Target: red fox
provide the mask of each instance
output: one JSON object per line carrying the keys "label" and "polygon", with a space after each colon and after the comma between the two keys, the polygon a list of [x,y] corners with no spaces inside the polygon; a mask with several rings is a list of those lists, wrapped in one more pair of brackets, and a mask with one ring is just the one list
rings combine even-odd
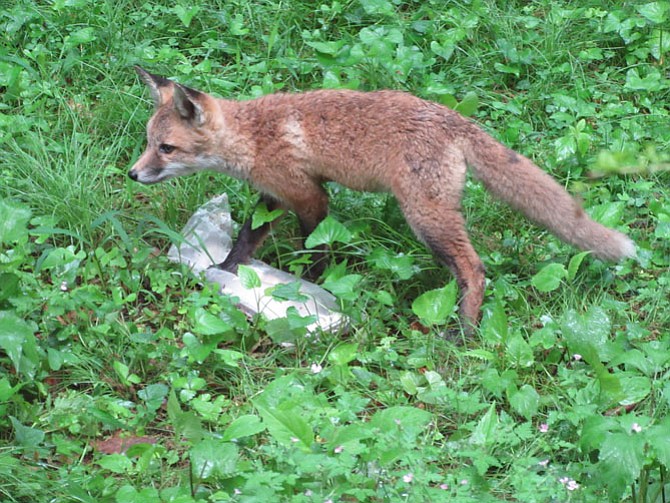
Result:
{"label": "red fox", "polygon": [[[348,90],[320,90],[294,94],[273,94],[249,101],[222,100],[135,67],[150,90],[157,109],[147,125],[148,147],[128,173],[131,179],[147,185],[209,168],[248,181],[261,192],[261,199],[271,211],[279,207],[296,213],[303,237],[308,236],[328,213],[328,197],[323,182],[334,181],[357,191],[390,191],[397,199],[404,216],[415,233],[454,274],[461,292],[460,313],[462,320],[471,325],[477,324],[485,288],[485,268],[469,240],[460,206],[467,166],[490,192],[566,242],[608,261],[636,256],[635,243],[624,234],[605,227],[589,218],[577,202],[551,177],[526,158],[500,144],[471,121],[444,106],[398,91],[361,92]],[[244,224],[228,257],[218,267],[235,273],[239,264],[249,261],[272,227],[271,222],[253,230],[250,220]]]}

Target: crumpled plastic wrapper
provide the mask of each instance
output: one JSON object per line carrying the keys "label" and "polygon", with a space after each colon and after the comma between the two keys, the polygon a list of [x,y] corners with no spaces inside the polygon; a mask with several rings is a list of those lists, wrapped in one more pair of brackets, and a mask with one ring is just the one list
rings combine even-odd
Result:
{"label": "crumpled plastic wrapper", "polygon": [[[260,313],[268,319],[285,318],[288,307],[294,307],[301,316],[316,315],[316,322],[307,327],[310,333],[321,331],[338,332],[347,328],[347,318],[337,311],[337,302],[334,296],[317,285],[275,268],[255,259],[249,265],[257,274],[262,282],[259,288],[245,288],[236,275],[210,266],[222,262],[232,248],[233,223],[226,193],[212,199],[199,208],[188,221],[181,234],[184,239],[178,246],[173,244],[168,251],[168,258],[173,261],[187,264],[196,275],[204,271],[206,280],[221,285],[220,294],[236,296],[239,300],[239,308],[249,316]],[[300,281],[300,293],[310,298],[305,302],[277,300],[265,293],[267,289],[280,284],[290,283]]]}

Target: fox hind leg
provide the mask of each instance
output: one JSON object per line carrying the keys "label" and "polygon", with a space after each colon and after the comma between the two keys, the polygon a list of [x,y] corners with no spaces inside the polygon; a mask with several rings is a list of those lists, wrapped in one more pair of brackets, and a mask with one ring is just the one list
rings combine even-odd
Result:
{"label": "fox hind leg", "polygon": [[477,324],[484,296],[485,284],[485,270],[482,262],[472,245],[466,230],[464,218],[460,211],[453,209],[436,208],[432,211],[424,211],[431,206],[421,206],[413,204],[411,208],[404,208],[407,220],[419,239],[425,243],[442,263],[450,269],[456,278],[462,297],[460,303],[460,316],[467,332]]}

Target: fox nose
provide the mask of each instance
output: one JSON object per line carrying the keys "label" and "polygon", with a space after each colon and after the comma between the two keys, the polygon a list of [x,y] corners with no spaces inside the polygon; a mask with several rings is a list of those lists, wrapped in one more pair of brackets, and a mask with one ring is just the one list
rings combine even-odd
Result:
{"label": "fox nose", "polygon": [[137,181],[138,177],[137,173],[133,170],[132,169],[128,171],[128,177],[134,181]]}

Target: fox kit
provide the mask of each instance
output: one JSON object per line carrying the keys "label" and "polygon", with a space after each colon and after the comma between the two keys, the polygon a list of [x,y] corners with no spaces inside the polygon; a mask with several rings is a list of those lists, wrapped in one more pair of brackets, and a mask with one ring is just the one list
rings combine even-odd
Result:
{"label": "fox kit", "polygon": [[[294,94],[274,94],[243,102],[215,98],[135,67],[140,77],[149,87],[156,109],[147,126],[148,146],[128,174],[132,180],[148,184],[210,168],[250,182],[261,192],[261,200],[272,210],[280,207],[296,213],[304,237],[308,236],[328,213],[328,198],[322,183],[332,180],[355,190],[392,192],[413,231],[454,274],[461,291],[460,314],[465,323],[477,324],[485,286],[484,266],[470,242],[460,206],[468,166],[490,192],[566,242],[609,261],[635,256],[635,244],[627,237],[590,219],[577,202],[552,178],[526,158],[500,144],[471,121],[445,107],[399,91],[360,92],[345,90],[323,90]],[[249,220],[242,227],[229,256],[218,267],[235,272],[239,264],[248,261],[271,229],[271,222],[253,230]]]}

